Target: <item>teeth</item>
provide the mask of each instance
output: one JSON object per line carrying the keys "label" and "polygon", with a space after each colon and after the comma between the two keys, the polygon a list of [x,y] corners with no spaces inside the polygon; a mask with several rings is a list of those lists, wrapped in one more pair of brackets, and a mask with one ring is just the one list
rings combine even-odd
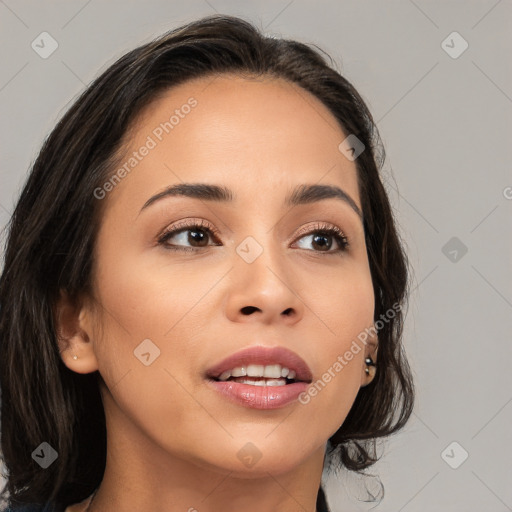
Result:
{"label": "teeth", "polygon": [[240,377],[245,376],[247,375],[247,371],[246,367],[238,367],[231,370],[231,376],[236,377]]}
{"label": "teeth", "polygon": [[264,368],[266,368],[262,365],[257,365],[251,364],[247,366],[247,376],[256,377],[263,377],[264,375]]}
{"label": "teeth", "polygon": [[286,384],[286,379],[282,378],[283,379],[276,379],[260,380],[256,381],[248,379],[240,379],[236,382],[257,386],[285,386]]}
{"label": "teeth", "polygon": [[266,385],[269,386],[279,386],[286,385],[286,379],[269,379],[266,381]]}
{"label": "teeth", "polygon": [[[250,364],[246,366],[236,367],[232,369],[224,371],[219,377],[219,381],[226,381],[231,377],[264,377],[268,379],[278,379],[276,380],[270,380],[266,382],[278,382],[287,377],[290,381],[296,377],[296,372],[285,367],[281,367],[279,364],[269,365],[265,365]],[[254,384],[257,385],[265,385],[262,380],[263,384]],[[271,385],[282,385],[280,384],[268,384]],[[253,383],[254,381],[249,382]]]}
{"label": "teeth", "polygon": [[280,365],[276,364],[277,365],[268,365],[264,367],[264,369],[263,376],[269,378],[280,378],[281,376],[281,369]]}
{"label": "teeth", "polygon": [[229,371],[225,371],[219,376],[219,380],[224,381],[228,380],[231,376],[231,372],[228,370]]}

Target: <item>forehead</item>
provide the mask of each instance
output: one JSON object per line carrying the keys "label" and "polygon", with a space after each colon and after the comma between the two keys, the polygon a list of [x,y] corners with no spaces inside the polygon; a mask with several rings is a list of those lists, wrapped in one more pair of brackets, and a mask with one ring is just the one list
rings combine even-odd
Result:
{"label": "forehead", "polygon": [[135,151],[144,146],[152,146],[136,164],[128,179],[124,180],[119,189],[129,186],[131,195],[154,192],[159,188],[182,181],[219,183],[228,181],[236,187],[261,190],[267,185],[273,189],[282,185],[289,188],[298,183],[321,183],[342,185],[359,205],[356,166],[343,155],[337,147],[347,136],[328,108],[317,98],[297,85],[278,78],[231,75],[227,74],[191,80],[162,92],[137,118],[128,134],[124,162]]}
{"label": "forehead", "polygon": [[[339,124],[327,107],[315,96],[293,83],[269,76],[260,77],[227,74],[204,77],[189,81],[162,92],[158,96],[144,111],[136,124],[136,135],[143,135],[153,128],[170,120],[172,127],[161,135],[172,133],[176,143],[181,135],[186,135],[190,143],[195,142],[190,137],[196,135],[198,144],[229,142],[221,137],[229,136],[233,142],[245,142],[244,147],[253,147],[261,142],[279,144],[275,139],[277,135],[285,142],[297,136],[303,138],[303,142],[308,148],[312,144],[318,145],[322,138],[324,145],[333,144],[336,151],[341,137],[345,137]],[[249,135],[259,135],[251,140]],[[300,147],[294,147],[295,151],[300,151]],[[219,135],[215,141],[214,135]]]}

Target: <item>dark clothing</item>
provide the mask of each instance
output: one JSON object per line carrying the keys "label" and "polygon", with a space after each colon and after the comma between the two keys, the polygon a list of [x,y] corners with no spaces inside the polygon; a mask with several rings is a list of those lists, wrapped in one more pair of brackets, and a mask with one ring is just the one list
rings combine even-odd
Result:
{"label": "dark clothing", "polygon": [[[14,507],[8,507],[4,512],[65,512],[65,507],[48,504],[32,504],[30,505],[26,505]],[[322,487],[320,487],[317,497],[317,512],[330,512],[326,500]]]}
{"label": "dark clothing", "polygon": [[317,497],[317,503],[316,508],[317,506],[317,512],[330,512],[330,510],[328,507],[325,495],[323,490],[321,486],[320,485],[319,491]]}
{"label": "dark clothing", "polygon": [[48,504],[31,504],[29,505],[10,506],[3,512],[64,512],[66,507],[59,507],[54,505]]}

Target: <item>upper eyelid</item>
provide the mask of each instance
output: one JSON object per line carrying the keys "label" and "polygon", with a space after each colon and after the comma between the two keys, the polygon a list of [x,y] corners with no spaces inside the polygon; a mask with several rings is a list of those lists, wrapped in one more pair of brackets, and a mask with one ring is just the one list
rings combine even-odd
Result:
{"label": "upper eyelid", "polygon": [[192,219],[178,221],[172,225],[165,227],[160,236],[165,235],[166,233],[183,230],[190,229],[195,227],[199,227],[210,230],[211,232],[215,234],[219,233],[218,229],[206,220]]}
{"label": "upper eyelid", "polygon": [[339,232],[339,234],[345,237],[345,230],[333,223],[325,221],[314,221],[314,225],[311,225],[301,228],[295,236],[298,236],[310,234],[313,232],[325,230],[330,229],[334,229]]}

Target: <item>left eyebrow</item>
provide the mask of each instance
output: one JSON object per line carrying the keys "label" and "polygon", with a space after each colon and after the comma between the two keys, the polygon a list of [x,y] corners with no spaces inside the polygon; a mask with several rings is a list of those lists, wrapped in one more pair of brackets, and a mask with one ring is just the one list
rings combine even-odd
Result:
{"label": "left eyebrow", "polygon": [[339,187],[330,185],[298,185],[285,200],[285,204],[289,206],[308,204],[319,201],[334,198],[343,201],[349,205],[358,215],[361,221],[363,221],[363,215],[360,209],[351,196]]}
{"label": "left eyebrow", "polygon": [[[148,199],[141,209],[141,211],[163,198],[175,196],[183,196],[203,200],[218,202],[234,202],[236,195],[228,188],[220,185],[200,183],[181,183],[169,187]],[[349,205],[357,214],[362,221],[363,215],[360,209],[353,199],[347,193],[337,186],[329,185],[304,185],[297,186],[286,198],[284,202],[286,206],[297,206],[334,198],[342,201]]]}

